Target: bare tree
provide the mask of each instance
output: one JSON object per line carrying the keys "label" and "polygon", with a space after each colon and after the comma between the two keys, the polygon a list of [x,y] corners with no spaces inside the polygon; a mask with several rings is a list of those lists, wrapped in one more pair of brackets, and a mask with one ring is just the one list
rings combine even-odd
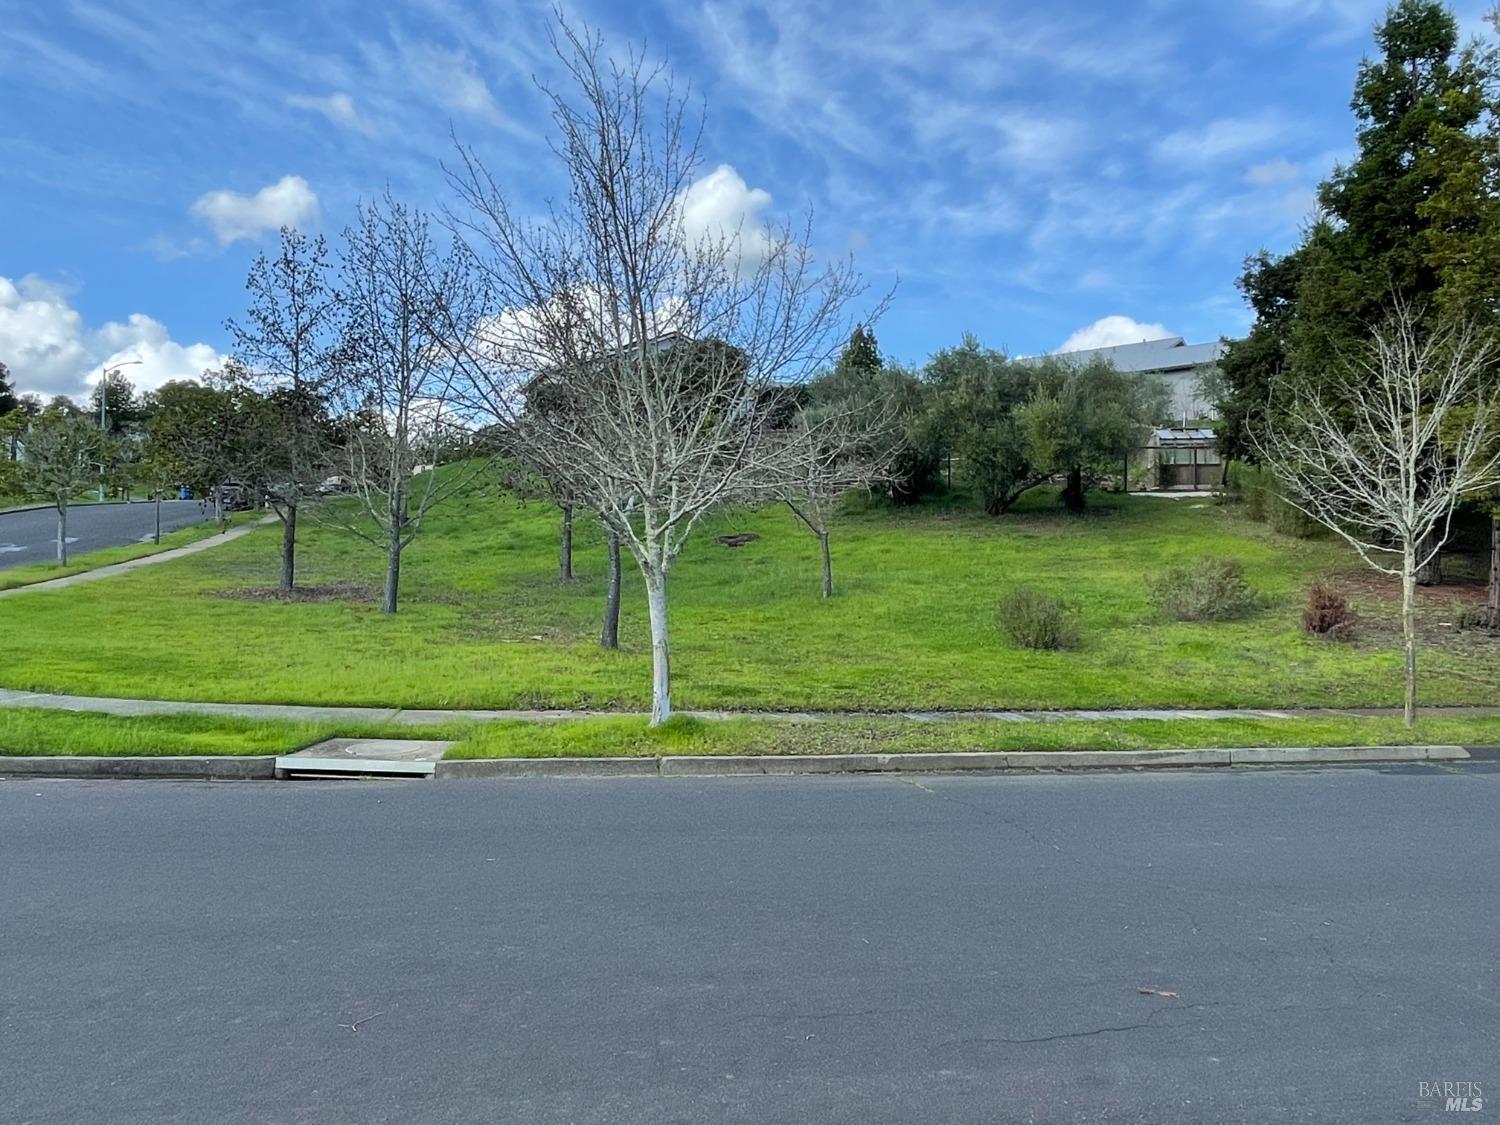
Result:
{"label": "bare tree", "polygon": [[472,465],[438,468],[439,457],[466,424],[454,407],[452,352],[438,335],[450,321],[469,322],[477,315],[478,295],[468,257],[457,247],[445,253],[434,243],[428,217],[387,197],[379,204],[360,207],[358,222],[344,234],[341,296],[346,331],[338,352],[336,388],[343,408],[340,463],[360,503],[347,519],[336,508],[323,517],[386,551],[386,571],[382,609],[387,615],[397,611],[402,554],[422,529],[425,517],[434,506],[464,488],[480,470]]}
{"label": "bare tree", "polygon": [[532,418],[526,439],[566,470],[566,478],[636,559],[646,585],[653,655],[652,724],[661,724],[671,713],[667,578],[699,519],[717,504],[768,494],[779,449],[770,424],[776,386],[805,379],[849,336],[851,304],[865,287],[848,260],[821,262],[810,249],[810,220],[799,227],[743,224],[737,229],[695,229],[686,204],[699,169],[701,124],[662,67],[650,67],[635,53],[625,62],[609,60],[598,35],[562,24],[553,44],[571,81],[569,93],[547,87],[556,134],[553,147],[569,180],[568,194],[536,220],[519,215],[475,152],[464,148],[449,178],[468,209],[452,221],[479,249],[498,301],[493,315],[477,333],[464,337],[478,399],[500,416],[513,416],[525,403],[517,388],[542,375],[555,383],[567,407]]}
{"label": "bare tree", "polygon": [[86,418],[47,411],[34,421],[25,435],[25,459],[22,463],[22,483],[27,495],[50,502],[55,509],[57,534],[56,559],[61,566],[68,563],[67,519],[72,497],[99,480],[100,465],[107,457],[108,440],[94,422]]}
{"label": "bare tree", "polygon": [[1466,324],[1451,323],[1427,331],[1410,305],[1400,305],[1357,354],[1343,359],[1322,386],[1270,412],[1276,419],[1257,443],[1265,465],[1285,484],[1288,502],[1343,537],[1372,569],[1401,578],[1405,673],[1404,712],[1408,726],[1415,721],[1417,656],[1415,593],[1418,573],[1447,543],[1453,510],[1464,496],[1500,483],[1499,417],[1485,396],[1496,357],[1494,341]]}
{"label": "bare tree", "polygon": [[829,541],[831,522],[843,497],[853,491],[868,490],[888,478],[895,451],[893,445],[880,440],[889,428],[881,418],[867,424],[848,411],[818,416],[816,411],[800,410],[787,438],[777,493],[799,522],[819,541],[822,566],[822,597],[833,597],[832,561]]}
{"label": "bare tree", "polygon": [[230,320],[225,324],[235,338],[237,358],[253,378],[273,423],[260,430],[256,453],[268,497],[283,526],[279,588],[289,592],[295,584],[295,547],[299,512],[323,480],[327,439],[326,401],[331,374],[330,353],[339,308],[328,282],[327,248],[322,236],[312,239],[288,227],[281,228],[279,252],[275,256],[257,255],[245,284],[251,295],[246,324]]}

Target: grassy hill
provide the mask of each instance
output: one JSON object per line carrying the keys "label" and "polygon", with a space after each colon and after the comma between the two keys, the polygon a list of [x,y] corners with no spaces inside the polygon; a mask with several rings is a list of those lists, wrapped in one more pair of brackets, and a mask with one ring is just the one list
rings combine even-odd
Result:
{"label": "grassy hill", "polygon": [[[905,512],[870,503],[846,514],[834,532],[835,599],[820,599],[816,542],[782,509],[721,514],[701,529],[672,574],[675,703],[679,708],[804,709],[1386,705],[1399,703],[1400,664],[1393,640],[1394,604],[1336,542],[1290,540],[1204,501],[1100,496],[1083,519],[1062,514],[1053,495],[1040,491],[999,521],[947,503]],[[377,612],[382,558],[366,545],[310,525],[303,536],[297,601],[273,598],[279,528],[267,527],[221,549],[92,585],[23,595],[0,602],[0,686],[85,694],[377,706],[643,708],[649,697],[649,649],[639,576],[628,558],[620,653],[597,648],[605,556],[597,529],[580,525],[573,583],[557,579],[557,511],[544,504],[491,495],[470,497],[438,510],[405,559],[401,613],[390,619]],[[1206,555],[1237,557],[1266,606],[1242,622],[1185,625],[1158,620],[1146,597],[1146,578],[1164,566]],[[1423,702],[1500,704],[1500,643],[1448,628],[1451,591],[1428,605]],[[1009,648],[995,627],[996,602],[1015,584],[1030,585],[1068,598],[1079,610],[1083,641],[1070,653],[1039,653]],[[1305,637],[1297,626],[1305,588],[1315,576],[1348,574],[1361,592],[1362,640],[1342,646]],[[761,537],[741,548],[720,546],[715,536],[749,532]]]}

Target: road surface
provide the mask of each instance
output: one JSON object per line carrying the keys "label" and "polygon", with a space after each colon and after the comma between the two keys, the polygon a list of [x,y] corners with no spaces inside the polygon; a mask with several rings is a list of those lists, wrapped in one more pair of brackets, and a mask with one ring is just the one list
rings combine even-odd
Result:
{"label": "road surface", "polygon": [[[154,505],[147,503],[98,505],[86,504],[70,506],[68,516],[69,554],[73,556],[100,549],[147,541],[152,537],[155,525]],[[0,514],[0,569],[30,564],[56,562],[56,512],[48,509]],[[162,504],[162,529],[164,533],[213,519],[199,500],[167,501]]]}
{"label": "road surface", "polygon": [[0,1121],[220,1122],[909,1122],[1110,1121],[1150,1122],[1429,1121],[1443,1112],[1419,1083],[1477,1083],[1486,1112],[1500,1104],[1500,1016],[1495,919],[1500,916],[1500,768],[1472,766],[1004,777],[298,783],[0,782],[0,1060]]}

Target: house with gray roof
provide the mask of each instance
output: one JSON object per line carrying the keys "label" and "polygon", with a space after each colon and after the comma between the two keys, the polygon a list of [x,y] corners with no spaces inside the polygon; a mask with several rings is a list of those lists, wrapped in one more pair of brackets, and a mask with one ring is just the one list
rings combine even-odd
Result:
{"label": "house with gray roof", "polygon": [[1214,415],[1215,407],[1205,400],[1202,390],[1204,376],[1214,374],[1225,350],[1223,341],[1189,345],[1182,336],[1115,346],[1059,353],[1049,357],[1079,366],[1098,360],[1109,361],[1121,372],[1155,377],[1165,384],[1171,393],[1171,416],[1190,420],[1210,418]]}

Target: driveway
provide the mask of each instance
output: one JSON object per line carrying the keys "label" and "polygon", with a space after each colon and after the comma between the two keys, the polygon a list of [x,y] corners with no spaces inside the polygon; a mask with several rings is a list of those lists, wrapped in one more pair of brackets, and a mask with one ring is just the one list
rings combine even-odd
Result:
{"label": "driveway", "polygon": [[[149,503],[130,504],[76,505],[68,509],[69,556],[110,547],[121,546],[151,540],[155,525],[154,505]],[[0,569],[56,560],[56,512],[48,509],[0,514]],[[198,500],[174,501],[162,503],[162,529],[164,533],[211,520],[212,516]]]}
{"label": "driveway", "polygon": [[148,1122],[663,1122],[1426,1121],[1444,1109],[1420,1083],[1477,1082],[1487,1105],[1500,1089],[1500,987],[1494,920],[1500,913],[1500,770],[1471,766],[1007,777],[298,783],[0,782],[0,950],[0,1120]]}

